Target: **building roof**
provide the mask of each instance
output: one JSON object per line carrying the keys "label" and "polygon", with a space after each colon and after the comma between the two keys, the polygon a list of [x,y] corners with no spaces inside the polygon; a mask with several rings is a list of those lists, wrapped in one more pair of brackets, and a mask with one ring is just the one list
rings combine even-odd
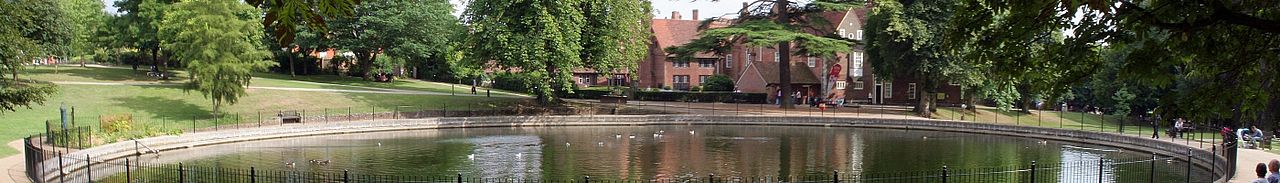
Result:
{"label": "building roof", "polygon": [[[663,49],[670,47],[679,46],[686,44],[697,38],[700,32],[699,27],[702,21],[694,20],[664,19],[653,19],[651,27],[656,44],[658,48]],[[694,58],[720,58],[710,53],[697,53]],[[724,27],[728,24],[718,21],[713,23],[709,26],[712,28]]]}
{"label": "building roof", "polygon": [[[821,82],[806,65],[800,65],[793,62],[790,67],[791,73],[791,84],[821,84]],[[779,84],[778,63],[774,62],[751,62],[753,66],[765,81],[769,84]]]}

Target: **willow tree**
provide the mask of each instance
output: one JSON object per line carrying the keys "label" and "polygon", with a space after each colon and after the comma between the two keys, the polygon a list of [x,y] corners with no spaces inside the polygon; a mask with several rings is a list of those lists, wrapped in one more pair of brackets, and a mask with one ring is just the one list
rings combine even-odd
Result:
{"label": "willow tree", "polygon": [[527,83],[531,83],[530,88],[544,104],[554,101],[554,92],[571,92],[573,69],[587,68],[606,73],[620,69],[633,70],[637,63],[645,54],[648,46],[645,39],[636,39],[648,37],[649,1],[631,0],[474,0],[467,8],[462,18],[469,30],[464,47],[467,51],[464,58],[473,65],[485,65],[500,70],[514,72]]}
{"label": "willow tree", "polygon": [[[730,21],[734,22],[727,27],[707,29],[700,34],[698,38],[684,45],[666,48],[667,52],[674,54],[676,60],[692,60],[695,54],[705,52],[720,55],[731,53],[734,44],[741,43],[751,46],[773,46],[780,54],[778,63],[779,85],[782,96],[780,108],[794,108],[791,83],[791,55],[796,54],[828,58],[832,58],[838,53],[849,52],[854,43],[844,39],[812,34],[806,31],[821,30],[834,26],[821,17],[821,13],[827,11],[846,11],[864,2],[860,0],[815,0],[803,5],[789,0],[757,0],[740,9],[738,18]],[[722,21],[718,18],[711,18],[703,22],[702,28],[707,28],[711,22]],[[793,53],[792,48],[797,48]]]}
{"label": "willow tree", "polygon": [[248,86],[253,72],[264,71],[275,63],[267,60],[271,55],[262,44],[263,34],[262,29],[255,24],[260,20],[258,11],[251,6],[237,1],[215,0],[191,0],[175,4],[161,23],[159,34],[165,49],[172,50],[177,58],[182,61],[191,77],[188,86],[192,89],[197,90],[212,100],[215,115],[224,103],[236,104],[240,96],[245,95],[245,87]]}

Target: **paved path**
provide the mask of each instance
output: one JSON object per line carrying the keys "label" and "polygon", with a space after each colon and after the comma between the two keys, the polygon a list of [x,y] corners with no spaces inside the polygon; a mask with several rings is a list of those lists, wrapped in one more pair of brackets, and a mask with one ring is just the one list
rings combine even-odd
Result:
{"label": "paved path", "polygon": [[1273,159],[1280,159],[1280,155],[1256,149],[1244,149],[1242,148],[1238,150],[1237,170],[1234,179],[1229,182],[1234,183],[1249,183],[1256,178],[1255,168],[1257,163],[1263,163],[1268,162]]}
{"label": "paved path", "polygon": [[[419,95],[454,96],[483,96],[485,95],[461,94],[455,94],[436,92],[418,91],[391,89],[368,87],[349,86],[347,87],[365,88],[371,90],[326,89],[306,88],[278,87],[251,86],[248,89],[261,89],[272,90],[293,91],[316,92],[352,93],[367,93],[390,94]],[[151,82],[87,82],[65,81],[52,81],[52,83],[62,85],[88,85],[111,86],[176,86],[182,84],[173,83]],[[497,95],[492,97],[509,98],[526,98],[523,96]],[[346,85],[335,85],[338,86],[348,86]]]}
{"label": "paved path", "polygon": [[[19,154],[13,155],[0,159],[0,168],[4,168],[4,176],[0,178],[0,183],[26,183],[31,181],[25,176],[24,157],[20,152]],[[8,142],[6,145],[11,148],[21,151],[23,148],[23,140],[15,140],[17,141]]]}

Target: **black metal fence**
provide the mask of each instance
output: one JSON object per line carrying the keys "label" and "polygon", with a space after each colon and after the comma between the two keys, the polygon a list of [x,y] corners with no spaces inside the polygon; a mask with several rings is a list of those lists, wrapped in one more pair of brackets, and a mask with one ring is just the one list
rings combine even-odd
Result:
{"label": "black metal fence", "polygon": [[[826,182],[1209,182],[1234,176],[1237,144],[1233,141],[1220,141],[1212,135],[1214,126],[1185,132],[1192,135],[1179,138],[1167,138],[1172,142],[1181,142],[1188,146],[1209,149],[1208,154],[1189,151],[1182,156],[1153,157],[1149,159],[1117,162],[1091,160],[1037,165],[1033,161],[1017,167],[951,169],[941,166],[935,170],[906,172],[833,172],[829,175],[773,177],[717,177],[713,175],[704,178],[640,180],[599,177],[564,180],[541,180],[537,177],[489,179],[460,175],[456,177],[422,177],[401,175],[353,174],[349,172],[304,172],[188,166],[164,164],[150,164],[128,159],[99,160],[92,157],[69,157],[64,155],[86,148],[131,138],[160,135],[146,130],[160,129],[161,133],[183,133],[248,128],[285,124],[286,113],[297,113],[299,123],[329,123],[383,119],[405,119],[443,117],[578,115],[629,114],[658,114],[681,113],[741,116],[754,115],[775,115],[821,117],[830,116],[846,116],[876,118],[912,118],[904,107],[886,106],[863,106],[855,108],[818,108],[778,109],[772,104],[665,102],[631,101],[631,104],[597,104],[590,106],[555,107],[477,106],[428,108],[417,106],[388,107],[299,109],[287,110],[263,110],[250,114],[229,114],[218,117],[192,117],[188,120],[164,120],[136,122],[143,127],[131,129],[135,136],[106,134],[101,126],[77,126],[65,127],[46,125],[46,132],[24,138],[27,175],[37,182],[86,182],[90,180],[110,182],[166,182],[170,180],[189,180],[193,182],[489,182],[554,182],[558,181],[639,182]],[[1033,123],[1022,116],[1012,120],[998,117],[987,121],[977,116],[968,117],[959,114],[937,117],[946,120],[1065,129],[1144,136],[1160,137],[1160,124],[1136,119],[1119,119],[1098,115],[1103,121],[1095,126],[1081,124],[1065,126],[1061,118],[1076,117],[1060,115],[1056,124],[1039,119]],[[1167,166],[1175,161],[1187,165],[1186,172],[1157,171],[1169,169],[1154,166]],[[1207,165],[1211,169],[1209,175],[1196,175],[1192,165]],[[1116,177],[1133,177],[1150,174],[1149,179],[1115,180]],[[1086,121],[1086,114],[1080,112],[1079,121]],[[46,180],[52,176],[58,180]]]}

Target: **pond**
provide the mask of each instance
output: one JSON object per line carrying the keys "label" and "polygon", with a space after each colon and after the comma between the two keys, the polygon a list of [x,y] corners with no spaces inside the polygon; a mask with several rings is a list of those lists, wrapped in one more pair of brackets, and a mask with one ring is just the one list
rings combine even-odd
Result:
{"label": "pond", "polygon": [[[945,165],[949,182],[1027,182],[1034,178],[1038,182],[1144,182],[1154,177],[1160,182],[1208,182],[1210,170],[1189,166],[1183,161],[1166,157],[1153,161],[1151,153],[1105,146],[1016,137],[933,131],[822,127],[741,126],[672,126],[553,127],[446,129],[382,132],[302,137],[233,143],[169,151],[157,158],[141,158],[145,162],[170,165],[182,162],[185,167],[212,167],[228,169],[253,169],[260,172],[318,172],[341,175],[344,170],[350,175],[379,175],[394,179],[398,176],[430,177],[448,181],[462,174],[467,180],[538,181],[558,181],[581,180],[588,175],[594,180],[669,181],[690,180],[747,181],[856,179],[868,182],[939,182]],[[191,175],[187,178],[210,180],[233,175],[215,173]],[[298,175],[279,175],[281,180],[291,179],[300,183]],[[1033,176],[1029,170],[1033,161],[1037,165]],[[156,176],[148,173],[133,176]]]}

